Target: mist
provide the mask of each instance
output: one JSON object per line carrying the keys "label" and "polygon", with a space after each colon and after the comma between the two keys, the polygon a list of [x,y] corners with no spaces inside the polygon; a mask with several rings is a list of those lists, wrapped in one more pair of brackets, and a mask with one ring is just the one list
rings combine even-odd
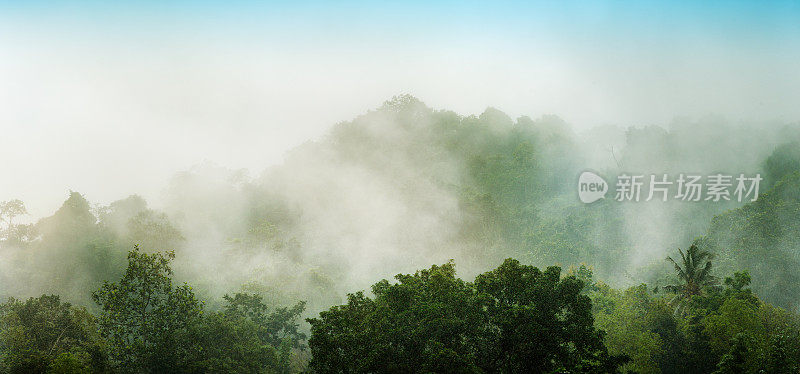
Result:
{"label": "mist", "polygon": [[[124,195],[141,194],[154,204],[161,204],[161,191],[172,174],[207,160],[232,169],[246,168],[254,175],[271,165],[280,164],[286,151],[323,135],[328,127],[376,107],[391,96],[406,92],[423,99],[430,107],[477,115],[490,105],[515,117],[555,114],[582,131],[600,125],[636,126],[669,124],[676,117],[724,116],[732,121],[795,121],[800,115],[795,102],[800,75],[794,67],[798,48],[796,25],[780,21],[792,12],[747,15],[736,7],[699,22],[697,14],[684,14],[675,20],[686,28],[670,34],[658,33],[660,26],[648,9],[629,7],[623,13],[640,17],[619,18],[612,8],[597,6],[594,12],[573,12],[536,6],[523,13],[505,6],[485,10],[481,16],[468,9],[429,8],[424,19],[453,12],[464,21],[438,27],[419,23],[418,8],[401,13],[369,6],[348,15],[352,8],[313,7],[299,19],[299,10],[284,6],[270,9],[241,5],[225,10],[201,9],[183,13],[169,6],[133,11],[126,5],[106,6],[87,13],[61,5],[7,6],[0,31],[0,98],[1,156],[16,161],[0,165],[0,172],[16,181],[1,185],[0,197],[24,199],[34,219],[49,214],[70,188],[88,194],[93,201],[108,203]],[[766,17],[773,25],[733,44],[728,24],[761,22]],[[482,35],[468,29],[470,22],[495,26]],[[598,33],[597,26],[616,24]],[[596,35],[591,43],[585,33]]]}
{"label": "mist", "polygon": [[[615,286],[629,286],[645,281],[656,281],[665,267],[664,257],[707,233],[713,217],[747,202],[615,202],[612,191],[604,202],[582,207],[575,194],[575,179],[582,170],[598,170],[611,181],[618,174],[736,173],[769,175],[765,162],[778,147],[800,138],[798,125],[777,122],[733,123],[718,117],[675,120],[668,125],[635,127],[610,126],[579,130],[556,116],[513,118],[491,107],[478,116],[465,116],[449,111],[434,110],[412,96],[398,96],[350,121],[338,123],[318,137],[285,153],[283,161],[255,175],[246,168],[232,169],[207,161],[172,175],[160,190],[156,204],[138,194],[122,196],[108,204],[94,200],[92,195],[73,192],[54,216],[38,221],[33,241],[3,254],[4,295],[33,295],[46,291],[70,296],[89,306],[84,290],[98,287],[104,277],[119,273],[125,252],[136,243],[147,251],[176,250],[176,276],[195,285],[200,293],[212,300],[237,289],[262,293],[278,306],[300,300],[309,301],[309,314],[341,301],[346,293],[368,288],[373,281],[453,259],[467,279],[507,257],[520,257],[534,265],[591,266],[598,277]],[[83,245],[104,254],[85,264],[69,253],[83,253]]]}
{"label": "mist", "polygon": [[[590,296],[587,324],[610,332],[597,338],[615,354],[634,355],[627,369],[671,373],[667,364],[640,353],[638,345],[682,357],[691,350],[657,333],[665,320],[688,340],[701,319],[717,364],[741,342],[719,322],[730,310],[758,310],[758,321],[794,326],[800,292],[800,105],[800,28],[797,3],[780,1],[771,6],[695,4],[469,4],[249,4],[79,4],[36,2],[0,5],[0,189],[0,299],[0,318],[24,299],[54,294],[89,316],[106,316],[101,291],[124,276],[138,255],[168,257],[170,279],[211,315],[204,323],[239,321],[233,295],[254,295],[258,308],[284,313],[293,340],[291,348],[277,340],[268,342],[297,373],[314,360],[302,347],[318,316],[365,296],[376,303],[391,299],[387,289],[436,274],[467,295],[514,263],[532,274],[556,265],[554,281],[582,281],[574,299]],[[650,174],[674,180],[683,174],[763,177],[753,199],[680,201],[676,184],[668,188],[668,201],[646,201]],[[690,247],[708,261],[708,284],[663,296],[683,280],[679,262]],[[585,205],[578,197],[577,177],[589,170],[610,186],[603,199]],[[614,198],[618,175],[644,175],[640,202]],[[704,298],[697,316],[681,309]],[[5,344],[0,339],[0,373],[6,368]],[[639,328],[640,314],[657,327]],[[615,327],[625,317],[637,322]],[[643,344],[628,335],[641,332]],[[766,345],[749,352],[768,352]]]}

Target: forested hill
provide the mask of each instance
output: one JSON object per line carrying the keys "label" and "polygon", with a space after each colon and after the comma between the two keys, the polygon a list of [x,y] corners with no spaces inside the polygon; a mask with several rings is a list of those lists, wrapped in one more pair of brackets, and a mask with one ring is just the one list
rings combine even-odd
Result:
{"label": "forested hill", "polygon": [[800,293],[800,172],[794,171],[782,176],[771,190],[762,195],[760,199],[741,208],[716,216],[707,235],[699,240],[701,246],[716,254],[720,272],[730,272],[734,269],[748,269],[755,279],[761,279],[752,286],[756,293],[767,300],[784,307],[796,310]]}
{"label": "forested hill", "polygon": [[[621,369],[642,372],[758,372],[762,370],[795,372],[800,354],[800,321],[795,313],[800,292],[800,125],[732,123],[716,118],[632,128],[608,126],[578,132],[556,116],[512,118],[492,107],[476,117],[432,109],[411,96],[400,96],[351,121],[339,123],[318,141],[306,143],[287,153],[284,162],[255,175],[206,163],[174,175],[157,209],[136,194],[106,205],[91,204],[90,197],[73,191],[55,213],[32,224],[18,223],[27,210],[21,200],[0,203],[0,297],[14,297],[0,306],[0,372],[262,372],[336,371],[343,365],[360,372],[482,370],[492,372],[612,372]],[[620,174],[683,174],[763,175],[758,200],[615,201],[613,187]],[[577,196],[577,176],[587,169],[600,174],[613,186],[604,199],[585,205]],[[563,309],[575,318],[564,320]]]}
{"label": "forested hill", "polygon": [[[102,206],[94,206],[78,193],[73,193],[56,213],[31,226],[5,225],[0,294],[22,296],[53,292],[90,306],[85,291],[119,275],[127,251],[137,242],[144,249],[176,249],[176,276],[194,282],[202,293],[215,296],[240,287],[270,294],[276,303],[307,299],[312,310],[338,302],[346,291],[366,287],[377,277],[386,277],[454,259],[464,276],[472,276],[510,256],[540,267],[556,263],[566,267],[583,263],[593,267],[597,278],[619,285],[666,282],[669,270],[663,258],[704,234],[729,269],[750,269],[766,276],[754,278],[754,287],[765,298],[790,308],[794,293],[781,295],[780,290],[800,290],[796,274],[798,233],[789,192],[798,185],[790,176],[779,182],[800,160],[785,143],[798,139],[798,127],[770,123],[753,133],[751,124],[730,124],[718,118],[674,122],[666,128],[651,126],[626,129],[611,126],[577,132],[556,116],[514,119],[491,107],[478,116],[462,116],[450,111],[433,110],[411,96],[400,96],[353,120],[335,125],[321,140],[299,146],[286,155],[284,164],[268,168],[258,176],[205,164],[177,174],[166,189],[164,206],[155,211],[136,195]],[[620,172],[661,173],[762,173],[766,179],[761,192],[776,184],[760,201],[711,220],[714,216],[745,204],[736,202],[615,202],[612,190],[605,200],[586,206],[576,198],[576,176],[584,169],[598,170],[611,182]],[[784,227],[764,237],[760,224]],[[725,220],[734,220],[743,229],[731,229]]]}

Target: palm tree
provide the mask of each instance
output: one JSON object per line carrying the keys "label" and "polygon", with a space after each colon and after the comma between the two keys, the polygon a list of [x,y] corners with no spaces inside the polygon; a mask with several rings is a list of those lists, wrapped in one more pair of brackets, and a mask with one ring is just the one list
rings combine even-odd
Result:
{"label": "palm tree", "polygon": [[673,301],[678,301],[679,305],[676,308],[676,312],[680,309],[682,304],[693,296],[701,295],[706,287],[714,287],[717,283],[717,279],[710,274],[712,266],[711,260],[714,255],[710,252],[705,250],[701,250],[693,243],[685,253],[680,249],[678,249],[681,259],[680,263],[671,257],[666,257],[674,266],[679,279],[679,284],[663,286],[667,290],[677,294]]}

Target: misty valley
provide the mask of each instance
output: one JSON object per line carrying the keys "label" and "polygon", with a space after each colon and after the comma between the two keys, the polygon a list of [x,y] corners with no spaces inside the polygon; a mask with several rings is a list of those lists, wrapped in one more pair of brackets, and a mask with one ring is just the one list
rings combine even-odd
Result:
{"label": "misty valley", "polygon": [[[9,198],[0,205],[0,373],[799,373],[800,360],[800,123],[728,121],[717,117],[678,119],[662,126],[625,127],[603,126],[578,131],[557,116],[513,118],[491,106],[478,116],[433,109],[414,97],[402,94],[349,121],[335,124],[321,137],[288,151],[282,162],[256,175],[206,162],[175,174],[163,189],[163,199],[156,204],[135,193],[104,205],[81,191],[65,191],[65,201],[46,218],[28,215],[25,201]],[[650,201],[615,201],[615,180],[598,177],[626,174],[677,175],[688,172],[704,175],[722,173],[763,177],[757,199],[689,202],[658,197]],[[581,192],[592,192],[591,201],[577,195]]]}

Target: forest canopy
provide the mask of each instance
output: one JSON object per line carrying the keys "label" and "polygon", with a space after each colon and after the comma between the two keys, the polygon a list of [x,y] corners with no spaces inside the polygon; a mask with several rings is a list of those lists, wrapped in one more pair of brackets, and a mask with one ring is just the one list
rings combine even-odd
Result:
{"label": "forest canopy", "polygon": [[[335,125],[323,138],[295,148],[283,161],[256,176],[206,163],[175,175],[165,190],[163,202],[152,203],[137,195],[98,205],[76,190],[51,216],[31,221],[23,201],[13,199],[0,203],[0,294],[6,301],[0,309],[0,370],[10,372],[344,372],[633,372],[652,373],[797,372],[800,347],[797,312],[800,289],[800,152],[800,124],[729,123],[715,118],[676,121],[666,127],[602,127],[578,133],[556,116],[513,118],[494,108],[472,117],[430,108],[412,96],[399,96],[355,119]],[[760,174],[765,178],[757,201],[619,203],[608,198],[586,205],[576,197],[575,178],[586,169],[611,177],[623,172]]]}

